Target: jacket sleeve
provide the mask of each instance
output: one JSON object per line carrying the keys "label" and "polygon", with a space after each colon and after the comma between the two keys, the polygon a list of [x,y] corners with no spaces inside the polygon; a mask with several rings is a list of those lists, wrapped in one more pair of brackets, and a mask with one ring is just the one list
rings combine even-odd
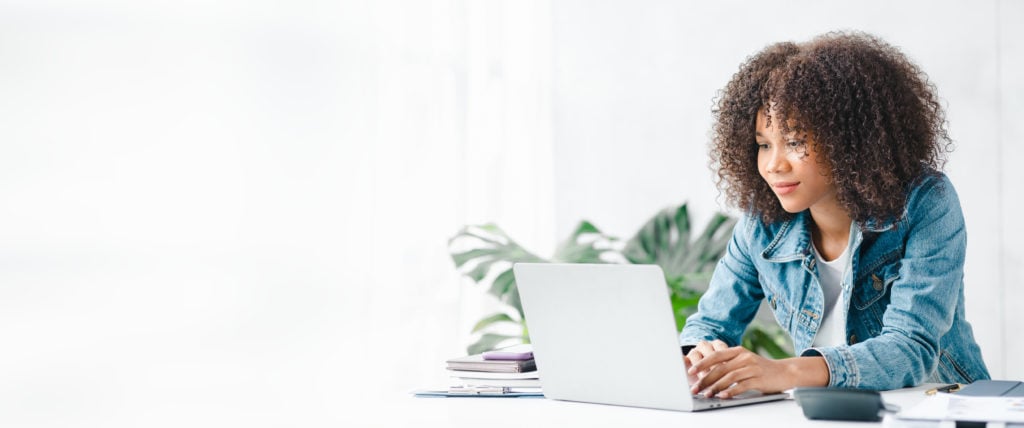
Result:
{"label": "jacket sleeve", "polygon": [[900,227],[908,227],[904,254],[900,262],[898,278],[891,284],[891,297],[882,317],[882,328],[880,334],[856,344],[806,350],[801,355],[820,355],[825,358],[830,372],[829,386],[884,390],[917,385],[925,382],[938,365],[939,341],[951,328],[962,288],[966,240],[965,225],[958,197],[947,179],[930,180],[910,196],[905,222],[899,222]]}
{"label": "jacket sleeve", "polygon": [[718,263],[713,273],[709,287],[698,303],[698,311],[687,319],[680,335],[680,343],[684,346],[692,345],[702,340],[712,340],[719,339],[731,346],[739,345],[746,327],[754,317],[764,294],[759,284],[757,271],[750,258],[750,237],[756,220],[745,215],[737,222],[724,256]]}

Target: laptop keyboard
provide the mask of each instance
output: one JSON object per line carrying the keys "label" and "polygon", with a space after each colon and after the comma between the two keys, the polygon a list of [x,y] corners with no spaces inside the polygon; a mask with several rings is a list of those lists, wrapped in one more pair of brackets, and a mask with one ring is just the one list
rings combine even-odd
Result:
{"label": "laptop keyboard", "polygon": [[[723,398],[715,397],[708,397],[703,394],[694,394],[692,398],[696,401],[704,403],[717,403],[723,401]],[[729,399],[724,399],[725,401]]]}
{"label": "laptop keyboard", "polygon": [[749,391],[734,397],[725,398],[715,397],[707,397],[702,393],[693,395],[693,399],[698,402],[712,404],[725,402],[736,401],[743,399],[762,396],[762,394],[756,391]]}

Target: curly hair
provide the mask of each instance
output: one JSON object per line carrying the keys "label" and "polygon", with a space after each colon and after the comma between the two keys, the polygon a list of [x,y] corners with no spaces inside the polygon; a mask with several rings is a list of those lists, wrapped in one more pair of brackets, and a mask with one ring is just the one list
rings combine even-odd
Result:
{"label": "curly hair", "polygon": [[716,183],[730,203],[772,222],[791,218],[758,171],[755,126],[758,112],[762,112],[785,133],[807,133],[812,137],[819,161],[826,166],[837,192],[837,199],[854,221],[895,219],[901,217],[911,185],[924,176],[938,174],[952,145],[945,127],[946,121],[934,87],[923,72],[897,49],[878,38],[864,33],[832,32],[800,44],[786,42],[770,45],[744,62],[728,84],[716,95],[711,146],[711,167],[717,174]]}

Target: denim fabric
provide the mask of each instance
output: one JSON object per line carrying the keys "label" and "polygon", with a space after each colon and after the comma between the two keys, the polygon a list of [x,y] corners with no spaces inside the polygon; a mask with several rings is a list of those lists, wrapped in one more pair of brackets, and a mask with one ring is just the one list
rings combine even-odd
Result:
{"label": "denim fabric", "polygon": [[842,282],[842,297],[846,313],[846,344],[835,347],[810,348],[821,321],[824,301],[812,248],[809,211],[800,213],[791,219],[767,225],[756,216],[745,216],[737,224],[726,253],[717,266],[709,288],[699,302],[698,312],[688,318],[680,337],[682,346],[719,338],[731,346],[738,345],[746,327],[753,318],[762,300],[766,299],[778,323],[789,333],[800,356],[823,356],[830,372],[829,386],[884,390],[917,385],[925,382],[966,383],[990,377],[965,315],[963,273],[966,239],[966,231],[958,196],[945,174],[938,174],[922,179],[911,189],[904,215],[895,221],[857,223],[851,228],[850,249],[853,257]]}

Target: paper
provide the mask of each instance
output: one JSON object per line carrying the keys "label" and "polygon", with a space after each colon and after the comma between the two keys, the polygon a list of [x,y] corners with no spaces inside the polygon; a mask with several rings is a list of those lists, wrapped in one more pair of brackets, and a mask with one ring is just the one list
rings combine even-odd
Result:
{"label": "paper", "polygon": [[1024,423],[1024,397],[1000,397],[958,396],[954,394],[939,394],[925,399],[915,406],[899,413],[898,418],[905,419],[1001,422],[1009,422]]}
{"label": "paper", "polygon": [[450,388],[448,389],[433,389],[415,390],[410,392],[416,397],[486,397],[499,398],[503,397],[512,398],[543,398],[544,396],[539,388],[507,388],[487,389],[481,388],[472,390],[463,388]]}

